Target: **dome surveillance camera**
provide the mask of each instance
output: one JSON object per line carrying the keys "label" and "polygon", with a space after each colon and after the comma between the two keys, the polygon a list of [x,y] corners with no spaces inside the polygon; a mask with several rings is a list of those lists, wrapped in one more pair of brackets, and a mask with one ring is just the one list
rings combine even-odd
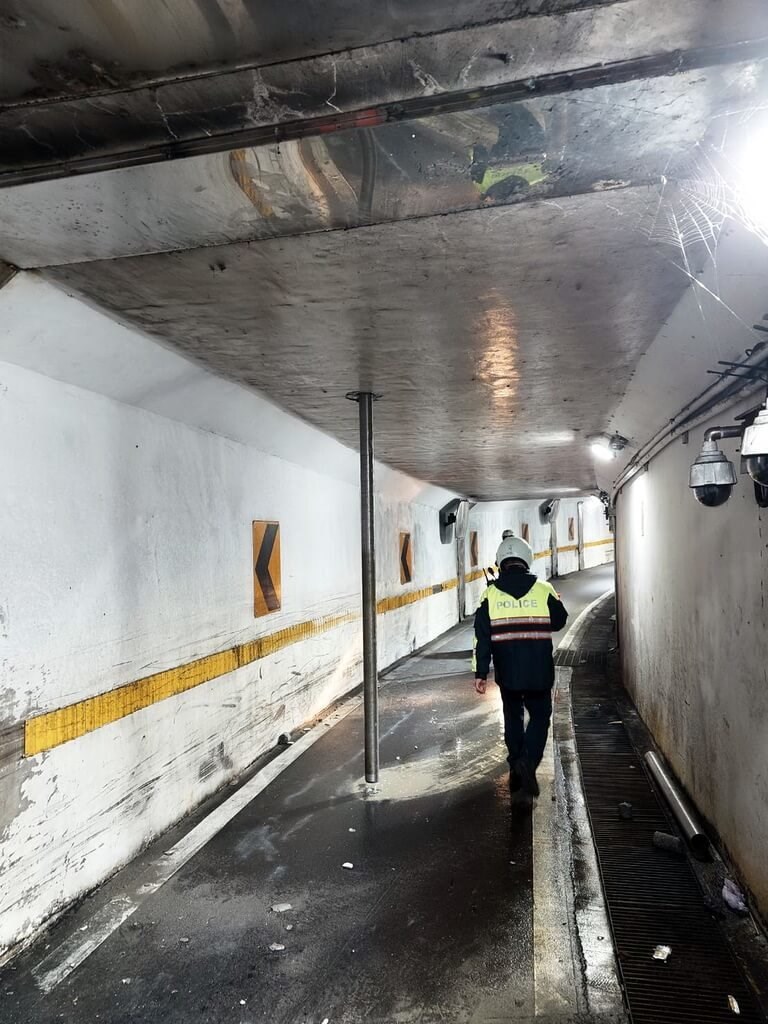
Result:
{"label": "dome surveillance camera", "polygon": [[736,473],[733,465],[724,455],[714,440],[705,440],[699,455],[691,467],[689,484],[697,501],[708,507],[716,507],[725,503],[730,496],[733,487],[737,481]]}
{"label": "dome surveillance camera", "polygon": [[745,429],[742,446],[742,457],[744,458],[747,471],[755,483],[764,486],[768,485],[768,401],[766,406],[757,416],[752,424]]}
{"label": "dome surveillance camera", "polygon": [[732,485],[726,484],[706,484],[693,487],[694,496],[699,503],[707,507],[716,507],[724,504],[729,498],[731,493]]}
{"label": "dome surveillance camera", "polygon": [[546,523],[550,522],[555,511],[556,505],[554,499],[550,499],[540,503],[539,510],[540,520],[542,523]]}

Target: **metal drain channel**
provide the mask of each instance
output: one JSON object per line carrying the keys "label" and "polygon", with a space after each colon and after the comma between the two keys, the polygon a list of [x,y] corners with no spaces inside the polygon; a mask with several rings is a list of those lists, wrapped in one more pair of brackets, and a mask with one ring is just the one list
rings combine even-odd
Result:
{"label": "metal drain channel", "polygon": [[[687,860],[656,849],[652,844],[653,831],[674,831],[673,823],[620,719],[615,691],[604,669],[612,609],[604,608],[587,628],[585,648],[573,650],[572,704],[576,741],[586,798],[625,992],[633,1024],[765,1024],[765,1020],[716,919],[704,906],[702,890]],[[633,817],[627,821],[619,817],[618,804],[624,800],[633,805]],[[659,945],[672,947],[667,962],[652,958]],[[739,1016],[730,1006],[729,995],[738,1002]],[[603,646],[603,659],[594,656]]]}

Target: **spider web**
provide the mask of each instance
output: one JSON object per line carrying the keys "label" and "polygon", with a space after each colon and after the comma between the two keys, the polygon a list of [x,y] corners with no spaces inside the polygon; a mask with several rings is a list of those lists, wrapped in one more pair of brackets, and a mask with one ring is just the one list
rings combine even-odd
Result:
{"label": "spider web", "polygon": [[702,154],[675,169],[675,174],[662,176],[660,190],[647,232],[649,239],[672,246],[682,254],[687,266],[689,254],[694,250],[713,258],[723,226],[736,212],[732,190],[716,166]]}
{"label": "spider web", "polygon": [[[717,247],[721,235],[728,222],[737,222],[768,244],[768,230],[752,218],[727,176],[729,165],[722,160],[722,147],[705,149],[701,144],[691,156],[667,168],[666,174],[661,177],[658,195],[649,206],[644,232],[650,240],[673,248],[678,253],[678,260],[670,259],[671,264],[684,273],[696,287],[698,308],[704,320],[704,312],[698,293],[703,292],[720,304],[751,333],[753,329],[720,297],[717,281]],[[706,286],[701,278],[705,265],[711,261],[715,272],[714,291]]]}
{"label": "spider web", "polygon": [[716,119],[719,123],[688,157],[669,164],[661,180],[658,198],[650,215],[647,231],[650,240],[670,245],[678,250],[687,264],[689,253],[700,258],[703,252],[714,260],[720,234],[729,220],[742,225],[768,246],[768,226],[755,220],[745,205],[735,184],[738,178],[738,170],[728,156],[731,141],[736,150],[744,143],[747,133],[765,133],[768,104],[727,113]]}

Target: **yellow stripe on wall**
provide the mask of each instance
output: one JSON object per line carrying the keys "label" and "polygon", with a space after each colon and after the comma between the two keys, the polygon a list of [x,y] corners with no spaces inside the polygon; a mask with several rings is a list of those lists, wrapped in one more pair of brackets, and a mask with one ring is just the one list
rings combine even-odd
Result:
{"label": "yellow stripe on wall", "polygon": [[[614,541],[612,537],[607,539],[599,540],[585,543],[583,548],[591,548],[606,545],[613,545]],[[469,583],[473,582],[483,577],[484,573],[482,569],[478,569],[466,574],[465,579]],[[565,553],[578,551],[578,544],[563,546],[557,548],[557,553]],[[546,550],[534,553],[534,559],[545,558],[551,556],[551,548]]]}
{"label": "yellow stripe on wall", "polygon": [[[33,717],[24,723],[24,756],[31,756],[70,741],[152,705],[234,671],[293,644],[321,634],[360,617],[359,611],[318,618],[294,625],[265,636],[160,672],[139,679],[65,707]],[[458,582],[455,578],[433,586],[383,599],[377,602],[377,613],[383,614],[455,588]]]}
{"label": "yellow stripe on wall", "polygon": [[[467,582],[472,582],[481,578],[484,574],[482,569],[478,569],[466,574],[465,578]],[[534,560],[548,557],[552,554],[550,549],[534,553]]]}
{"label": "yellow stripe on wall", "polygon": [[381,599],[377,603],[376,609],[378,614],[383,614],[400,608],[434,595],[456,588],[459,581],[455,578],[448,581],[418,590]]}

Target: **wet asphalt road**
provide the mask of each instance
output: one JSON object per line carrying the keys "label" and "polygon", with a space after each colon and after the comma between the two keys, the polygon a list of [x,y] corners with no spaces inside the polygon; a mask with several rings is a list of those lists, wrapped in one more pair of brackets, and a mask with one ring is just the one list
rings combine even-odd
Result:
{"label": "wet asphalt road", "polygon": [[[40,996],[28,972],[41,955],[34,947],[0,977],[0,1020],[17,1024],[162,1022],[166,1024],[253,1024],[264,1020],[274,1024],[360,1024],[403,1024],[520,1022],[534,1020],[532,843],[530,809],[509,807],[498,693],[481,700],[473,692],[468,665],[471,631],[467,624],[389,674],[381,696],[381,785],[373,794],[362,783],[362,710],[354,711],[299,758],[48,996]],[[612,566],[558,581],[571,618],[612,584]],[[290,902],[292,910],[275,914],[271,906]]]}

